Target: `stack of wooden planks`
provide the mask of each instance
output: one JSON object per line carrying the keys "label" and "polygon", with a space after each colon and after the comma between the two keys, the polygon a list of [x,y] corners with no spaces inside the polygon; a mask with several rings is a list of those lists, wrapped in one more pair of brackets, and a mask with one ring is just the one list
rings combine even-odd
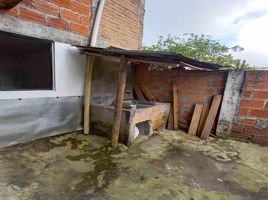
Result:
{"label": "stack of wooden planks", "polygon": [[203,139],[207,139],[212,131],[213,125],[215,123],[216,119],[220,106],[222,98],[222,95],[214,95],[212,103],[210,107],[206,104],[196,104],[195,107],[192,118],[190,126],[188,132],[189,135],[199,136]]}

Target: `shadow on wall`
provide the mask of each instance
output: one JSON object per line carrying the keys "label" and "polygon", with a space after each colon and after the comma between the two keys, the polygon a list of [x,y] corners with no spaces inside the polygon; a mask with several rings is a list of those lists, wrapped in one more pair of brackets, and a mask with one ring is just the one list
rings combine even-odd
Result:
{"label": "shadow on wall", "polygon": [[[91,96],[92,104],[97,104],[110,105],[114,102],[117,90],[117,85],[119,72],[120,62],[118,59],[102,57],[103,58],[97,57],[95,57],[93,69],[92,84],[92,89]],[[130,64],[128,67],[128,71],[125,92],[125,99],[133,99],[133,91],[134,73],[134,69]]]}

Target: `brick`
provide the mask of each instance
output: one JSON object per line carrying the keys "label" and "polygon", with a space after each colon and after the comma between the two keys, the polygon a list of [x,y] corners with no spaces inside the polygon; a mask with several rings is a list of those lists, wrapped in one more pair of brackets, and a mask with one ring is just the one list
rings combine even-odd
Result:
{"label": "brick", "polygon": [[246,80],[258,81],[263,80],[267,78],[267,72],[265,71],[248,71],[246,74]]}
{"label": "brick", "polygon": [[268,101],[267,101],[265,106],[265,110],[268,110]]}
{"label": "brick", "polygon": [[249,114],[249,116],[256,117],[264,118],[268,118],[268,110],[251,110]]}
{"label": "brick", "polygon": [[187,96],[188,100],[195,102],[203,102],[204,98],[204,95],[192,94],[188,94]]}
{"label": "brick", "polygon": [[35,10],[27,8],[21,7],[20,9],[19,16],[20,18],[31,21],[36,22],[41,24],[45,24],[45,15],[35,11]]}
{"label": "brick", "polygon": [[58,5],[66,8],[70,8],[71,0],[49,0],[49,1]]}
{"label": "brick", "polygon": [[239,110],[238,114],[241,116],[247,116],[249,112],[249,109],[247,108],[239,108]]}
{"label": "brick", "polygon": [[254,100],[242,100],[240,103],[240,107],[244,107],[255,108],[263,108],[264,104],[264,101]]}
{"label": "brick", "polygon": [[253,94],[253,98],[264,99],[268,99],[268,91],[257,91],[259,92],[256,91],[251,93]]}
{"label": "brick", "polygon": [[34,4],[36,9],[40,11],[42,11],[48,14],[55,15],[53,16],[58,16],[59,14],[59,10],[57,5],[41,0],[35,0],[35,4]]}
{"label": "brick", "polygon": [[261,135],[268,134],[268,129],[260,129],[252,127],[246,126],[244,129],[244,133],[246,134],[257,135]]}
{"label": "brick", "polygon": [[246,98],[250,98],[251,96],[251,92],[249,91],[243,91],[241,95],[242,97]]}
{"label": "brick", "polygon": [[48,17],[47,22],[48,25],[53,27],[62,29],[67,30],[69,29],[69,23],[66,21],[59,18],[52,17]]}
{"label": "brick", "polygon": [[250,90],[254,91],[259,90],[268,90],[268,80],[264,80],[262,81],[246,81],[245,88],[246,90]]}
{"label": "brick", "polygon": [[89,16],[89,5],[86,5],[81,3],[77,1],[72,1],[71,4],[71,6],[70,6],[73,11],[78,12],[87,16]]}
{"label": "brick", "polygon": [[245,125],[256,125],[256,122],[258,121],[251,119],[244,119],[242,120],[238,123]]}
{"label": "brick", "polygon": [[82,16],[81,19],[81,24],[84,25],[89,26],[90,24],[90,18],[86,16]]}
{"label": "brick", "polygon": [[214,80],[209,82],[209,85],[213,87],[224,87],[226,82],[225,80],[221,79],[216,79]]}
{"label": "brick", "polygon": [[244,127],[243,125],[233,125],[231,129],[232,132],[237,133],[243,133]]}
{"label": "brick", "polygon": [[91,0],[77,0],[80,2],[86,5],[90,5],[91,4]]}
{"label": "brick", "polygon": [[84,36],[88,35],[88,28],[87,26],[79,25],[81,24],[71,23],[70,28],[71,31],[75,33],[81,34],[82,35],[86,35]]}
{"label": "brick", "polygon": [[209,95],[216,94],[217,93],[217,89],[216,88],[206,87],[200,87],[202,88],[198,88],[197,91],[198,94],[211,94]]}
{"label": "brick", "polygon": [[20,4],[20,5],[31,6],[32,7],[34,3],[34,0],[23,0]]}
{"label": "brick", "polygon": [[79,14],[68,9],[62,8],[61,8],[60,12],[60,16],[61,18],[69,20],[73,22],[80,23],[80,16]]}

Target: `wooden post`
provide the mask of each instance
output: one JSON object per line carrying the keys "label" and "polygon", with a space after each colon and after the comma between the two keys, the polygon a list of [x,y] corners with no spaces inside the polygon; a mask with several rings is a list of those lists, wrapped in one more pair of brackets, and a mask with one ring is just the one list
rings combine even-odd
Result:
{"label": "wooden post", "polygon": [[84,134],[89,134],[90,126],[90,107],[91,91],[91,87],[92,73],[94,60],[94,56],[87,56],[87,63],[85,75],[84,88]]}
{"label": "wooden post", "polygon": [[116,99],[115,109],[114,118],[114,122],[112,131],[112,135],[111,142],[112,146],[116,146],[118,143],[120,127],[122,111],[124,96],[125,87],[127,74],[127,61],[125,57],[126,56],[121,56],[120,61],[120,70],[119,75],[117,92]]}
{"label": "wooden post", "polygon": [[178,123],[178,88],[177,81],[174,80],[172,85],[173,93],[173,107],[172,105],[173,111],[173,116],[174,130],[177,130],[179,128]]}

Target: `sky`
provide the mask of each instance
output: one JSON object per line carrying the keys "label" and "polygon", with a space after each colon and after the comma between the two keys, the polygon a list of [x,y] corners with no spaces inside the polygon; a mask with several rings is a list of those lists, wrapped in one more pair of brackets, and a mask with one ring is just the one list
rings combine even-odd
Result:
{"label": "sky", "polygon": [[144,34],[143,45],[145,46],[156,43],[159,36],[166,36],[170,34],[174,36],[181,36],[185,33],[206,34],[226,45],[230,47],[238,45],[246,49],[244,51],[235,55],[238,59],[245,59],[250,64],[257,67],[268,67],[268,0],[146,0],[145,9]]}

